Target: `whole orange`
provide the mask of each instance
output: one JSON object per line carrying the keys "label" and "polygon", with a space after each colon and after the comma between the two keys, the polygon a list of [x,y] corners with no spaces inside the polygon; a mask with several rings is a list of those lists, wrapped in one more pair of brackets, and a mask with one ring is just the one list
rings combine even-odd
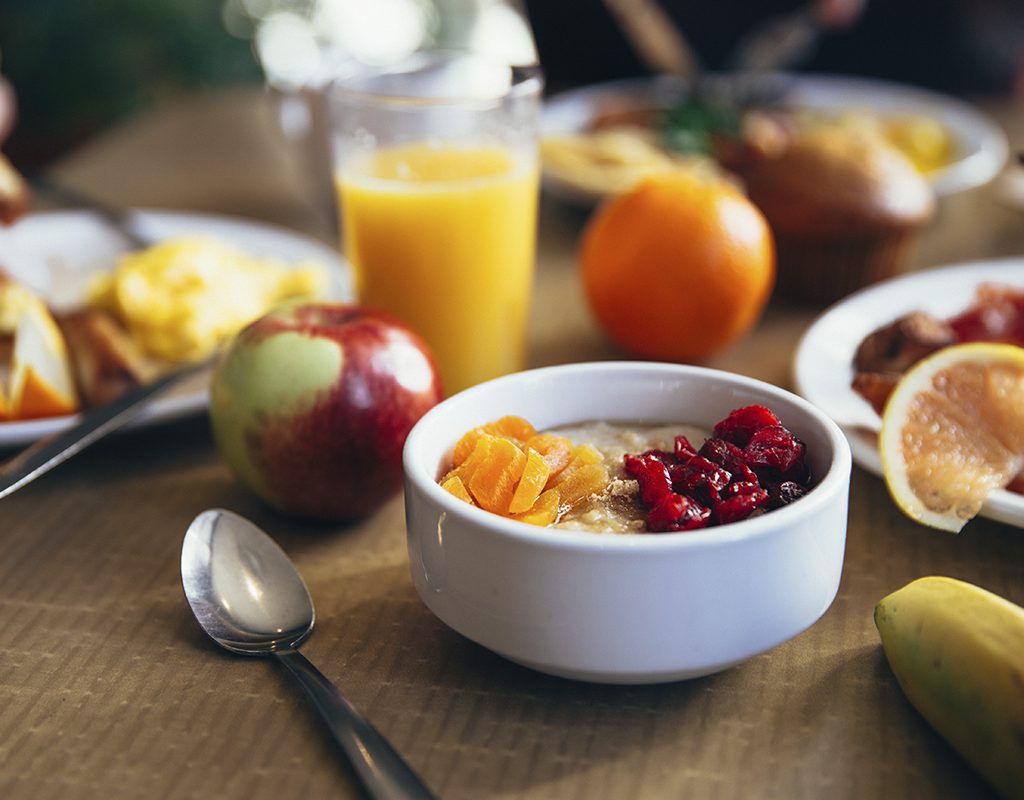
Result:
{"label": "whole orange", "polygon": [[582,278],[589,304],[602,328],[618,345],[644,358],[673,361],[702,361],[743,337],[758,322],[775,282],[775,248],[770,229],[762,214],[738,188],[719,177],[682,169],[652,176],[633,189],[606,202],[594,214],[582,232],[579,254]]}

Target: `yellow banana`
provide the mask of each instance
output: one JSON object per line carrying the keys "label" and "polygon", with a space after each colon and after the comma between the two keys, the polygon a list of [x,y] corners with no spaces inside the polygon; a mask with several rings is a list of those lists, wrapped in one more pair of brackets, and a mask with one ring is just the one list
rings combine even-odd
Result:
{"label": "yellow banana", "polygon": [[920,578],[882,599],[875,608],[874,617],[889,664],[906,696],[927,721],[983,775],[999,792],[1009,798],[1024,799],[1024,608],[977,586],[956,579],[932,576]]}

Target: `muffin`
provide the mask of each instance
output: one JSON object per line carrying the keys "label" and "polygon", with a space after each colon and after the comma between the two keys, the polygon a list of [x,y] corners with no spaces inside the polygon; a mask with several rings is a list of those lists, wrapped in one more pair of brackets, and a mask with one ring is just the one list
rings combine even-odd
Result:
{"label": "muffin", "polygon": [[794,131],[788,145],[772,155],[748,159],[736,168],[747,187],[750,199],[763,211],[776,239],[778,269],[777,294],[796,301],[818,304],[828,304],[862,287],[897,274],[905,266],[914,237],[935,213],[935,198],[929,185],[906,156],[879,136],[865,130],[837,125],[821,124]]}

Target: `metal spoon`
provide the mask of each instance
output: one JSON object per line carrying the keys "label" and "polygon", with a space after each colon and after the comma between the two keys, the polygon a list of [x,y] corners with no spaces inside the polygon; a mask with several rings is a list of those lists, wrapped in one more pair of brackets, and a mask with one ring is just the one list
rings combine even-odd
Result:
{"label": "metal spoon", "polygon": [[312,601],[304,582],[285,552],[263,531],[243,517],[225,510],[212,508],[198,515],[186,531],[182,548],[181,568],[184,593],[199,623],[210,637],[229,651],[245,655],[275,657],[295,676],[333,733],[371,797],[392,800],[431,800],[435,796],[386,740],[296,648],[312,633],[315,615]]}

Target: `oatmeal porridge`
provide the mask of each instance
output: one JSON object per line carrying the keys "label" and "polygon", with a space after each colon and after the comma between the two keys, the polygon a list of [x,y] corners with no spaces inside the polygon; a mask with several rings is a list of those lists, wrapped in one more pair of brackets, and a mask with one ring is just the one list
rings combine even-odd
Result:
{"label": "oatmeal porridge", "polygon": [[528,420],[511,415],[467,431],[456,443],[438,484],[452,495],[481,509],[532,525],[615,534],[677,532],[736,522],[776,509],[802,497],[812,485],[804,445],[767,407],[747,406],[733,410],[709,432],[684,423],[650,425],[596,420],[538,432]]}
{"label": "oatmeal porridge", "polygon": [[603,491],[590,495],[568,510],[552,527],[611,533],[646,533],[646,508],[643,504],[637,479],[628,474],[624,465],[624,456],[654,450],[672,452],[677,435],[685,435],[690,441],[702,442],[710,435],[706,430],[684,424],[644,425],[599,421],[554,429],[553,433],[564,436],[576,444],[588,443],[600,452],[609,476],[609,483]]}

